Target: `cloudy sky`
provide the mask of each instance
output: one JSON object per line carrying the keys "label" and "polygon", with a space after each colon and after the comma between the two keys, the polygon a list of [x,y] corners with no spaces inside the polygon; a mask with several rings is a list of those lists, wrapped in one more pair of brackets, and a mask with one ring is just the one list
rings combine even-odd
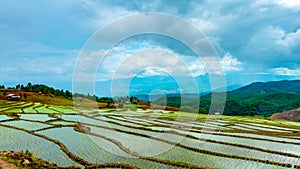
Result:
{"label": "cloudy sky", "polygon": [[[188,0],[171,1],[166,0],[138,1],[113,0],[109,1],[67,0],[42,1],[38,0],[25,1],[3,0],[0,3],[0,83],[10,86],[20,83],[43,83],[54,87],[67,89],[71,90],[74,70],[79,56],[87,43],[99,30],[121,18],[143,12],[156,12],[168,14],[181,18],[193,25],[208,38],[216,51],[225,77],[227,85],[246,84],[256,81],[264,81],[290,79],[300,79],[300,1],[292,0],[254,0],[250,1]],[[175,39],[158,35],[145,34],[125,39],[113,47],[99,66],[94,78],[99,84],[107,88],[111,83],[104,82],[113,78],[117,82],[127,79],[138,86],[138,82],[143,82],[143,78],[149,81],[149,77],[166,77],[175,74],[195,78],[205,91],[209,82],[207,70],[216,65],[215,61],[205,56],[198,56],[187,46]],[[182,90],[172,83],[167,83],[169,78],[163,78],[159,84],[164,83],[165,89],[173,92]],[[114,32],[121,31],[130,25],[123,24]],[[154,26],[138,19],[137,23],[146,25],[150,27]],[[143,91],[150,86],[140,85],[139,90]],[[183,34],[187,25],[180,25]],[[166,23],[161,23],[155,26],[166,26]],[[104,48],[95,52],[102,52],[108,50]],[[217,70],[212,74],[221,74]],[[141,67],[145,64],[149,67]]]}

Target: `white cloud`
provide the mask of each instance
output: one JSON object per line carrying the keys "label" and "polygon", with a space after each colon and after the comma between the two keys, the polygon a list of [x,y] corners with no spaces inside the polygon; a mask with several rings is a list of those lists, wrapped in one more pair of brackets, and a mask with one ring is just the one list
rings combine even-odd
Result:
{"label": "white cloud", "polygon": [[300,69],[291,69],[283,67],[279,67],[279,68],[272,69],[271,71],[278,75],[293,76],[300,76]]}
{"label": "white cloud", "polygon": [[221,60],[221,64],[224,70],[227,71],[239,71],[243,69],[241,67],[242,63],[243,62],[238,61],[236,57],[235,59],[230,53],[227,53]]}
{"label": "white cloud", "polygon": [[208,32],[216,30],[218,28],[218,24],[212,20],[200,18],[193,18],[195,17],[189,19],[189,21],[194,25],[201,31]]}
{"label": "white cloud", "polygon": [[220,59],[213,57],[203,57],[202,59],[205,64],[205,68],[208,72],[213,74],[222,75],[225,73],[231,72],[234,71],[238,71],[243,70],[241,66],[242,64],[242,62],[238,61],[236,57],[235,59],[231,54],[227,53]]}
{"label": "white cloud", "polygon": [[296,48],[299,48],[300,44],[300,29],[298,29],[294,32],[287,33],[284,31],[280,29],[277,29],[277,32],[274,33],[277,33],[273,36],[276,38],[275,44],[282,48],[283,49],[288,51],[286,52],[292,52],[290,51]]}
{"label": "white cloud", "polygon": [[167,75],[164,71],[158,68],[154,67],[146,67],[143,71],[138,73],[137,77],[141,77],[154,76],[158,76]]}
{"label": "white cloud", "polygon": [[193,61],[189,64],[189,68],[192,72],[194,77],[204,75],[208,73],[205,67],[200,59],[196,59],[198,60]]}
{"label": "white cloud", "polygon": [[[242,70],[242,63],[228,53],[221,59],[213,57],[200,57],[183,55],[176,53],[171,50],[167,48],[157,47],[151,47],[143,44],[144,48],[137,48],[131,49],[119,47],[117,51],[113,51],[103,59],[99,66],[97,77],[98,81],[108,80],[114,78],[118,79],[123,78],[131,78],[135,76],[142,77],[159,75],[162,76],[172,75],[173,76],[192,76],[194,77],[204,75],[208,73],[216,74],[220,75],[224,73],[224,71],[229,72]],[[90,66],[87,64],[91,63],[96,64],[96,61],[84,61],[83,63],[85,68],[96,67],[94,66]],[[95,53],[90,56],[97,56]]]}
{"label": "white cloud", "polygon": [[298,10],[300,10],[300,1],[298,0],[276,0],[278,1],[274,1],[278,4],[284,6],[288,8],[292,8]]}
{"label": "white cloud", "polygon": [[299,50],[300,42],[300,29],[298,29],[294,32],[287,32],[280,28],[271,26],[267,26],[258,31],[243,48],[243,54],[247,56],[249,62],[254,61],[260,64],[262,63],[266,65],[274,63],[275,59],[279,60],[283,63],[287,61],[291,61],[293,59],[299,59],[299,57],[295,51]]}
{"label": "white cloud", "polygon": [[167,48],[157,47],[150,47],[146,45],[141,45],[145,47],[139,48],[134,48],[132,49],[124,48],[124,51],[114,51],[110,54],[106,56],[99,66],[99,70],[97,76],[97,80],[107,80],[113,78],[131,78],[135,76],[141,77],[159,75],[165,76],[166,75],[175,75],[196,76],[201,74],[205,74],[203,66],[200,60],[195,57],[182,55],[174,52]]}
{"label": "white cloud", "polygon": [[[0,14],[3,19],[0,23],[0,45],[1,61],[0,65],[2,74],[7,73],[9,76],[2,80],[7,80],[17,74],[15,72],[31,74],[34,79],[38,73],[45,73],[44,77],[61,75],[72,72],[77,53],[89,36],[98,29],[121,17],[142,11],[167,12],[188,20],[207,35],[215,38],[211,41],[221,56],[220,60],[215,58],[205,57],[202,60],[183,55],[180,50],[175,52],[163,47],[154,49],[143,48],[137,49],[120,48],[117,52],[108,56],[111,59],[105,59],[100,70],[97,75],[101,79],[107,79],[113,76],[124,62],[124,69],[119,72],[120,77],[126,77],[135,76],[128,70],[141,71],[133,67],[142,68],[142,65],[155,65],[161,69],[145,66],[143,76],[159,75],[165,72],[177,73],[190,71],[193,76],[205,75],[209,69],[212,73],[222,74],[220,67],[226,72],[236,71],[263,72],[272,68],[277,67],[275,72],[283,74],[295,74],[297,69],[282,68],[283,65],[299,64],[299,53],[300,39],[299,18],[300,0],[276,0],[232,1],[201,1],[177,2],[171,3],[158,0],[152,3],[148,1],[130,2],[101,2],[86,0],[73,2],[65,1],[60,2],[56,1],[33,3],[17,2],[21,5],[16,6],[14,1],[4,1],[0,7]],[[184,30],[186,25],[178,24],[171,25],[165,22],[155,24],[149,23],[141,25],[141,20],[137,20],[132,26],[124,25],[119,25],[111,32],[121,32],[125,29],[138,28],[138,26],[161,28],[171,28],[176,25],[176,30]],[[93,57],[88,58],[78,65],[87,69],[83,77],[91,74],[88,63],[97,63],[97,54]],[[18,13],[10,13],[13,8]],[[225,54],[230,51],[234,56]],[[15,66],[17,70],[9,69]],[[130,57],[135,58],[126,61]]]}
{"label": "white cloud", "polygon": [[[138,50],[133,54],[130,55],[117,67],[115,76],[118,78],[132,77],[136,75],[138,73],[145,70],[152,71],[153,74],[155,70],[159,70],[167,74],[177,75],[181,75],[192,76],[189,74],[191,74],[188,68],[183,61],[181,56],[175,53],[168,49],[157,47],[159,48],[151,49],[146,49]],[[155,71],[156,74],[160,72],[156,71]],[[151,69],[148,68],[150,67]]]}

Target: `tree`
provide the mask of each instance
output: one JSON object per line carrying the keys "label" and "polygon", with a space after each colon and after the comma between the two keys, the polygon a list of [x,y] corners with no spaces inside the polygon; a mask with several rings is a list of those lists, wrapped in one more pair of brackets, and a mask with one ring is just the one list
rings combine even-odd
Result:
{"label": "tree", "polygon": [[32,91],[32,84],[29,82],[26,86],[26,87],[28,91]]}
{"label": "tree", "polygon": [[206,113],[206,109],[202,107],[200,107],[198,112],[199,114],[203,114]]}
{"label": "tree", "polygon": [[72,98],[72,93],[70,91],[66,90],[65,93],[66,97],[71,98]]}
{"label": "tree", "polygon": [[197,110],[192,107],[185,105],[184,105],[180,107],[180,111],[187,112],[197,113]]}
{"label": "tree", "polygon": [[108,108],[113,108],[114,104],[114,103],[110,98],[108,101]]}
{"label": "tree", "polygon": [[130,98],[130,102],[132,102],[134,98],[132,95]]}
{"label": "tree", "polygon": [[16,84],[16,88],[18,91],[21,87],[19,83],[17,86]]}
{"label": "tree", "polygon": [[44,91],[45,94],[51,94],[49,89],[47,88],[45,88]]}
{"label": "tree", "polygon": [[135,99],[136,100],[134,100],[130,103],[137,105],[138,105],[139,101]]}

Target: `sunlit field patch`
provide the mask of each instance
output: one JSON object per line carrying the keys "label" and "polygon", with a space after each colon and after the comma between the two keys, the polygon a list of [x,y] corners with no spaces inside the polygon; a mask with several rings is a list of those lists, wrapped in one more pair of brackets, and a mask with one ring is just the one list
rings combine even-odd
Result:
{"label": "sunlit field patch", "polygon": [[57,111],[50,109],[46,108],[49,106],[46,105],[42,105],[44,106],[38,107],[35,109],[40,113],[59,113]]}
{"label": "sunlit field patch", "polygon": [[60,106],[56,106],[52,105],[47,108],[55,111],[59,113],[70,114],[74,114],[78,113],[74,107]]}

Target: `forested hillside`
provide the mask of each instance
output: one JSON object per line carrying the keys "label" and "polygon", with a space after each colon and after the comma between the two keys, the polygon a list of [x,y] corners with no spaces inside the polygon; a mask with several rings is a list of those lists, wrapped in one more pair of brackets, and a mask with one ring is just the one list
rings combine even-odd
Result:
{"label": "forested hillside", "polygon": [[[235,90],[228,92],[226,98],[226,104],[225,109],[223,114],[228,115],[256,115],[269,116],[275,113],[295,109],[300,107],[300,80],[296,80],[290,81],[284,80],[286,81],[278,81],[268,82],[264,83],[260,82],[253,83]],[[181,103],[186,106],[194,107],[195,103],[194,99],[183,98],[177,97],[167,97],[167,105],[170,106],[180,107]],[[211,100],[211,93],[200,97],[200,105],[201,109],[200,113],[204,112],[207,113],[209,112]],[[163,102],[160,98],[154,102],[159,104]]]}

